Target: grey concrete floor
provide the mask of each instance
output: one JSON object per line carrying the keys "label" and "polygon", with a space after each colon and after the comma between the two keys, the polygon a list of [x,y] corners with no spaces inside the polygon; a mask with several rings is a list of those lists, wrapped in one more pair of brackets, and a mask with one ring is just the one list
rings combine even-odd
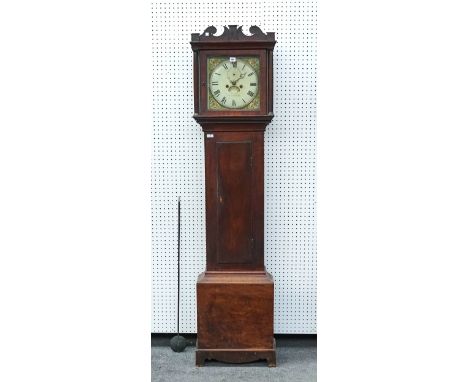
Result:
{"label": "grey concrete floor", "polygon": [[195,344],[196,338],[192,336],[185,336],[188,340],[189,345],[184,352],[176,353],[171,350],[169,344],[171,336],[152,335],[151,361],[152,373],[152,382],[177,382],[181,381],[188,382],[235,382],[239,381],[266,382],[315,382],[317,371],[317,345],[316,336],[276,336],[277,350],[277,368],[269,368],[263,360],[246,364],[231,364],[213,361],[207,361],[204,367],[195,367]]}

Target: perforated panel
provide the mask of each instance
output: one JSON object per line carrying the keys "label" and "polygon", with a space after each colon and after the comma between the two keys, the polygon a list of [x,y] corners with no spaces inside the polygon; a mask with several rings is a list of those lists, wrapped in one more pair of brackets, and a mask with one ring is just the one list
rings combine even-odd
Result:
{"label": "perforated panel", "polygon": [[152,4],[154,75],[154,144],[152,188],[153,260],[153,305],[152,332],[173,333],[177,330],[177,199],[180,194],[182,200],[181,233],[181,305],[180,332],[196,333],[196,278],[205,268],[205,210],[203,137],[200,126],[193,120],[192,53],[189,42],[191,33],[201,32],[210,25],[257,25],[265,32],[276,32],[277,43],[274,52],[274,118],[265,133],[265,264],[275,280],[275,333],[316,333],[316,237],[315,200],[315,99],[316,67],[316,3],[308,1],[237,1],[230,4],[203,0],[156,3]]}

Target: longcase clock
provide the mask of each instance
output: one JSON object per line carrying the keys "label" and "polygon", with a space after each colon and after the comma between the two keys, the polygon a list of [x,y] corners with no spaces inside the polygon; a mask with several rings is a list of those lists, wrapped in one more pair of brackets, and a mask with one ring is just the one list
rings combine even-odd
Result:
{"label": "longcase clock", "polygon": [[206,271],[200,274],[197,283],[197,335],[196,366],[203,366],[205,361],[211,359],[228,362],[242,363],[263,359],[271,366],[276,366],[276,353],[273,329],[274,287],[273,277],[266,271],[264,264],[264,130],[273,117],[273,51],[276,40],[274,33],[264,33],[256,26],[250,27],[248,35],[244,34],[241,26],[229,25],[218,35],[215,27],[209,27],[201,34],[192,34],[195,120],[200,124],[204,133],[205,159],[206,209]]}

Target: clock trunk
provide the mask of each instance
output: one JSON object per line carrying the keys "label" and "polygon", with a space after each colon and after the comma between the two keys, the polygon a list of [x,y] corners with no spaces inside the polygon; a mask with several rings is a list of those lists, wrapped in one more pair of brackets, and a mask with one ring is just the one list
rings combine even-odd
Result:
{"label": "clock trunk", "polygon": [[205,170],[207,229],[207,271],[234,270],[246,270],[263,271],[263,215],[264,211],[263,190],[263,132],[213,132],[205,134]]}

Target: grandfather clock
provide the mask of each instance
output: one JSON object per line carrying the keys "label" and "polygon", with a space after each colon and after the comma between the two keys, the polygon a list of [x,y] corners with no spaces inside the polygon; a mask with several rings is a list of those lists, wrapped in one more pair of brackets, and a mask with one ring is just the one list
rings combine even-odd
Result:
{"label": "grandfather clock", "polygon": [[216,27],[210,26],[201,34],[192,34],[195,120],[201,125],[204,133],[205,156],[206,212],[206,271],[200,274],[197,283],[197,322],[198,334],[196,356],[196,366],[203,366],[206,359],[238,363],[248,362],[263,359],[271,366],[276,366],[276,354],[273,330],[274,284],[272,276],[266,272],[264,264],[264,130],[273,117],[273,51],[276,40],[274,33],[264,33],[256,26],[249,27],[250,35],[245,35],[241,26],[229,25],[218,37]]}

